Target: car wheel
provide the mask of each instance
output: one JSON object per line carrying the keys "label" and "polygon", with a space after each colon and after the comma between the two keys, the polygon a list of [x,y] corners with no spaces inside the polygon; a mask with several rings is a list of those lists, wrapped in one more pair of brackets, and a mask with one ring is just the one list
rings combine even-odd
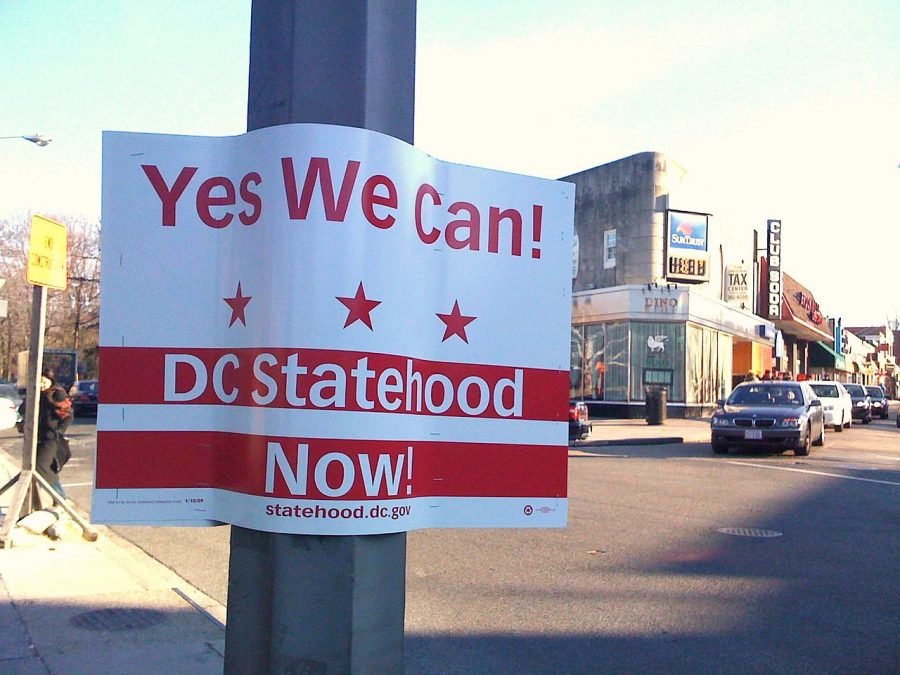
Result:
{"label": "car wheel", "polygon": [[846,421],[845,426],[846,429],[848,429],[852,428],[852,415],[850,419]]}
{"label": "car wheel", "polygon": [[842,414],[842,418],[840,423],[834,425],[834,431],[837,432],[842,432],[846,424],[846,423]]}
{"label": "car wheel", "polygon": [[824,446],[825,442],[825,425],[823,421],[820,429],[820,433],[818,439],[814,441],[814,445],[819,446]]}
{"label": "car wheel", "polygon": [[796,456],[808,456],[810,452],[811,440],[811,428],[808,427],[805,436],[802,441],[797,447],[794,452]]}
{"label": "car wheel", "polygon": [[871,415],[866,415],[868,416],[863,417],[862,422],[863,424],[867,424],[871,423],[872,419]]}
{"label": "car wheel", "polygon": [[711,445],[712,449],[715,454],[727,454],[728,450],[728,446],[726,444],[718,443],[713,442]]}

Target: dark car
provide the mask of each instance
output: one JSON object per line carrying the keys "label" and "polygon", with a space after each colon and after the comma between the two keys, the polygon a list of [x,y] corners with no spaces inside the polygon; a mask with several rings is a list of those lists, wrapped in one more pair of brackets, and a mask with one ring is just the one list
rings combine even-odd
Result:
{"label": "dark car", "polygon": [[582,401],[570,401],[569,408],[569,440],[583,440],[587,438],[591,430],[591,424],[588,420],[589,416],[587,405]]}
{"label": "dark car", "polygon": [[738,446],[758,448],[793,449],[796,455],[809,455],[811,445],[824,446],[825,436],[825,424],[822,404],[809,385],[804,382],[782,381],[766,381],[762,382],[746,382],[738,385],[711,418],[711,443],[713,451],[718,454],[725,454],[730,447]]}
{"label": "dark car", "polygon": [[869,396],[871,404],[871,413],[872,417],[878,416],[881,419],[888,419],[889,410],[888,401],[884,391],[881,386],[865,386],[866,391]]}
{"label": "dark car", "polygon": [[872,420],[871,400],[865,387],[859,384],[849,383],[844,385],[851,397],[852,403],[852,415],[853,419],[860,419],[863,424],[869,424]]}
{"label": "dark car", "polygon": [[97,380],[80,380],[73,384],[69,392],[70,398],[72,402],[72,407],[73,415],[77,417],[82,416],[96,416],[98,403],[99,384]]}

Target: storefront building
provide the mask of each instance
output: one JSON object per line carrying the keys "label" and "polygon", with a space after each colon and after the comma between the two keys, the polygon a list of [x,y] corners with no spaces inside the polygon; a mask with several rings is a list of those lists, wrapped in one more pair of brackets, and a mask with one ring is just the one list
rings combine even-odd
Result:
{"label": "storefront building", "polygon": [[702,294],[691,288],[645,284],[576,292],[573,297],[573,320],[571,346],[570,397],[587,401],[592,417],[644,417],[647,387],[660,387],[666,389],[669,416],[695,418],[709,414],[715,407],[716,400],[728,396],[735,382],[735,360],[741,361],[740,372],[746,374],[754,362],[761,373],[771,361],[773,325],[753,314]]}
{"label": "storefront building", "polygon": [[772,323],[752,314],[752,308],[724,302],[724,253],[709,214],[696,209],[696,200],[685,188],[686,170],[661,153],[644,152],[561,179],[576,184],[576,252],[573,279],[571,397],[586,400],[592,416],[643,417],[648,387],[666,389],[669,416],[697,417],[706,414],[751,370],[760,374],[771,365],[774,330]]}
{"label": "storefront building", "polygon": [[849,382],[851,378],[852,365],[844,336],[840,317],[826,320],[832,336],[832,342],[818,341],[811,345],[808,365],[808,369],[811,379],[824,380],[833,380],[841,382]]}
{"label": "storefront building", "polygon": [[783,353],[776,354],[775,368],[793,378],[810,379],[815,371],[830,378],[845,379],[841,372],[845,372],[846,362],[834,348],[835,336],[827,318],[822,312],[812,292],[789,275],[783,272],[780,315],[776,317],[769,315],[775,327],[783,336],[784,346]]}
{"label": "storefront building", "polygon": [[894,344],[894,332],[888,325],[879,325],[863,327],[847,327],[847,331],[873,347],[868,359],[872,372],[871,377],[872,381],[866,383],[880,385],[884,388],[889,397],[897,397],[898,387],[898,374]]}
{"label": "storefront building", "polygon": [[842,333],[842,340],[841,351],[846,360],[848,373],[846,381],[866,385],[875,384],[876,370],[874,363],[875,348],[871,344],[859,337],[850,330],[845,329]]}

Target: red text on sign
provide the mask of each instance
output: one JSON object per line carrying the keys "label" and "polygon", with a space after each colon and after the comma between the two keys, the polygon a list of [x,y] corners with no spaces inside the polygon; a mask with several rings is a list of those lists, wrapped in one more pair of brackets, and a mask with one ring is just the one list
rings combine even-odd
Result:
{"label": "red text on sign", "polygon": [[378,454],[373,463],[372,457],[366,453],[349,454],[340,452],[328,452],[311,463],[308,443],[297,443],[295,455],[290,458],[281,444],[277,442],[269,442],[267,446],[265,492],[270,495],[276,493],[276,481],[279,477],[285,484],[291,496],[307,496],[313,487],[316,495],[328,498],[343,498],[353,491],[357,493],[361,491],[368,497],[394,497],[400,493],[401,483],[405,483],[405,495],[412,495],[413,447],[409,446],[405,452]]}
{"label": "red text on sign", "polygon": [[[234,218],[234,212],[230,207],[236,206],[238,193],[246,208],[238,213],[238,218],[243,225],[251,225],[257,222],[261,214],[262,208],[261,197],[250,188],[260,185],[262,181],[261,175],[253,171],[241,177],[237,191],[233,180],[223,176],[214,176],[203,181],[197,191],[195,200],[196,212],[201,221],[208,226],[216,229],[226,227],[231,224]],[[198,167],[184,167],[169,187],[156,165],[142,165],[143,170],[161,202],[161,225],[166,226],[175,226],[177,219],[177,204],[198,170]]]}

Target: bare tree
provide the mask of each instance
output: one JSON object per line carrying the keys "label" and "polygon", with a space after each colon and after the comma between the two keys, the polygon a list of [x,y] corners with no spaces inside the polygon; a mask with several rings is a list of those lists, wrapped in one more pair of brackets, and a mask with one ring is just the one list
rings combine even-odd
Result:
{"label": "bare tree", "polygon": [[[45,343],[48,348],[66,348],[78,350],[81,372],[97,376],[97,358],[99,334],[100,224],[67,216],[53,216],[54,220],[67,225],[68,255],[68,282],[66,291],[50,290],[48,294],[47,324]],[[0,276],[8,280],[3,292],[8,300],[8,316],[3,327],[1,376],[9,380],[15,370],[18,351],[25,351],[29,345],[32,287],[25,281],[30,230],[30,215],[22,214],[0,221]]]}

